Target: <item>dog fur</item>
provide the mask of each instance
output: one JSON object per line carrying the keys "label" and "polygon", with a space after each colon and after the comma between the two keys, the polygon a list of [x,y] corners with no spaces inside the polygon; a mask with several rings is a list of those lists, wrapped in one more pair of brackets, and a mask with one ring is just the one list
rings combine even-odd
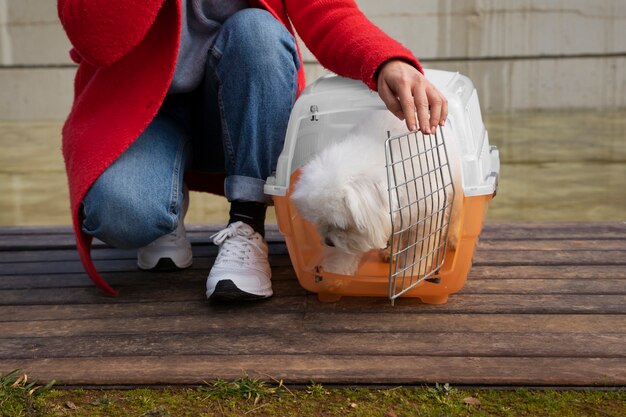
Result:
{"label": "dog fur", "polygon": [[[392,212],[395,224],[412,225],[396,239],[394,251],[403,254],[396,257],[399,267],[410,264],[422,254],[437,250],[439,243],[435,236],[428,237],[425,231],[434,230],[436,224],[447,224],[448,218],[434,220],[431,215],[436,209],[436,201],[452,201],[452,186],[444,190],[430,189],[430,183],[426,181],[417,187],[412,183],[408,186],[401,185],[414,174],[408,173],[398,165],[388,180],[384,144],[388,131],[393,136],[407,133],[406,124],[387,111],[377,111],[369,114],[342,139],[325,148],[303,167],[291,197],[302,217],[316,226],[325,248],[321,266],[324,271],[346,275],[354,275],[364,254],[376,248],[388,259],[388,246],[392,232]],[[445,211],[449,217],[448,246],[454,248],[458,241],[462,198],[462,189],[460,183],[460,165],[454,144],[447,143],[446,148],[452,171],[452,181],[456,190],[451,210]],[[408,143],[393,141],[394,151],[408,155],[409,149]],[[413,157],[413,165],[419,168],[429,166],[425,155]],[[419,271],[412,271],[421,275],[429,272],[431,264],[423,262]],[[388,188],[398,186],[398,192],[390,202]],[[444,180],[451,181],[445,169]],[[432,194],[433,198],[425,199],[423,194]],[[418,224],[414,224],[418,214],[421,220]]]}

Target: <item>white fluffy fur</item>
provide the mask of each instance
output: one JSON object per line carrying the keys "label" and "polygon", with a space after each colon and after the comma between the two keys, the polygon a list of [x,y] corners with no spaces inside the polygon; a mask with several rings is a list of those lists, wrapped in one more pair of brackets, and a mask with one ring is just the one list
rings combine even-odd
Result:
{"label": "white fluffy fur", "polygon": [[[322,267],[325,271],[352,276],[356,271],[363,254],[373,249],[384,249],[387,245],[392,232],[384,143],[389,130],[392,136],[406,132],[406,125],[390,113],[381,111],[369,115],[346,135],[345,139],[327,147],[303,167],[298,181],[291,196],[302,217],[316,226],[323,241],[331,242],[335,247],[326,246]],[[390,202],[395,213],[394,222],[403,220],[406,225],[410,215],[414,220],[418,210],[421,217],[427,215],[434,209],[430,199],[412,205],[410,209],[395,211],[410,201],[416,201],[420,197],[409,187],[401,187],[400,200]],[[449,245],[456,246],[462,191],[457,170],[458,162],[454,147],[446,144],[451,163],[456,194],[450,221]],[[414,246],[406,255],[409,260],[417,253],[437,247],[439,243],[430,238],[425,243]],[[404,234],[404,241],[395,248],[400,249],[419,239],[423,226]],[[404,181],[404,170],[396,169],[396,179],[399,184]],[[424,265],[424,270],[415,272],[424,274],[430,266]],[[425,189],[426,195],[432,191]]]}

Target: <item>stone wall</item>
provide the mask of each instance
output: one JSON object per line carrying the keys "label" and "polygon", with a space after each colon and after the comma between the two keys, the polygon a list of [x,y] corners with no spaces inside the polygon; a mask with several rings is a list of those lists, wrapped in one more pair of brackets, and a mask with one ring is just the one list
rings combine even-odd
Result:
{"label": "stone wall", "polygon": [[[469,76],[476,83],[484,111],[534,110],[562,108],[585,109],[626,108],[626,0],[429,0],[357,0],[358,4],[367,16],[384,30],[414,51],[426,67],[459,71]],[[67,113],[71,102],[74,67],[67,54],[69,44],[57,20],[55,0],[0,0],[0,120],[63,119]],[[309,81],[325,72],[306,49],[304,59]]]}

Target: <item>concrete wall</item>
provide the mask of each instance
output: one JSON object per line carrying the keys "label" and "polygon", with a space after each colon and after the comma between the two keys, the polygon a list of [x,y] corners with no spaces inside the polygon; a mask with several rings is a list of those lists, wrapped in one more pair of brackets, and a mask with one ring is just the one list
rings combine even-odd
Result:
{"label": "concrete wall", "polygon": [[[626,107],[626,0],[615,0],[356,0],[364,13],[381,28],[413,50],[427,67],[459,71],[469,76],[476,84],[484,111],[497,111],[563,108],[593,109]],[[74,68],[66,53],[70,46],[56,18],[56,0],[0,0],[0,120],[62,119],[67,114],[71,101]],[[305,49],[304,59],[308,76],[311,81],[325,71]]]}
{"label": "concrete wall", "polygon": [[66,116],[71,105],[74,73],[75,68],[68,56],[70,45],[57,18],[56,0],[0,0],[0,120],[62,119]]}

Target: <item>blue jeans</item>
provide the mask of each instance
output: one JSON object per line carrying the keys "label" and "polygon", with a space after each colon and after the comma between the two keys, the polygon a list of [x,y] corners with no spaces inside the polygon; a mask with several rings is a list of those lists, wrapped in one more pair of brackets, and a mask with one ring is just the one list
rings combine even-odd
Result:
{"label": "blue jeans", "polygon": [[83,200],[83,231],[113,246],[125,248],[141,247],[174,230],[180,221],[184,172],[191,167],[227,173],[224,188],[228,201],[250,201],[271,204],[271,199],[262,191],[266,179],[274,170],[284,141],[289,115],[295,99],[299,61],[294,38],[285,27],[266,11],[250,8],[236,13],[226,20],[209,52],[204,81],[194,93],[168,95],[153,121],[128,149],[95,181]]}

